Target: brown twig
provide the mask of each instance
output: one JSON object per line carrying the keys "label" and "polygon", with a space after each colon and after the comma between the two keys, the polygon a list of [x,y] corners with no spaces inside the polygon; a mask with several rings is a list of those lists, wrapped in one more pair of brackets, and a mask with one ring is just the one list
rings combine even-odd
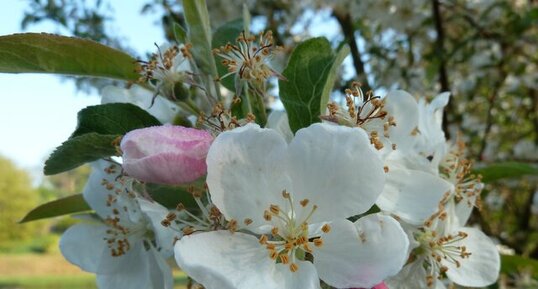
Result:
{"label": "brown twig", "polygon": [[350,52],[352,56],[353,62],[354,67],[357,75],[358,80],[362,83],[362,87],[363,91],[368,91],[372,88],[369,84],[365,70],[365,65],[361,58],[361,54],[356,41],[354,27],[350,13],[342,14],[335,11],[332,13],[340,25],[343,33],[348,44],[350,48]]}
{"label": "brown twig", "polygon": [[[439,0],[432,0],[432,12],[433,14],[436,32],[436,38],[435,47],[436,53],[439,63],[438,73],[439,75],[440,92],[450,92],[450,88],[448,75],[446,67],[446,61],[444,43],[445,38],[443,25],[443,21],[440,9],[440,5]],[[454,104],[453,98],[454,97],[450,98],[443,115],[443,130],[447,138],[450,138],[448,127],[449,127],[448,115],[454,111]]]}

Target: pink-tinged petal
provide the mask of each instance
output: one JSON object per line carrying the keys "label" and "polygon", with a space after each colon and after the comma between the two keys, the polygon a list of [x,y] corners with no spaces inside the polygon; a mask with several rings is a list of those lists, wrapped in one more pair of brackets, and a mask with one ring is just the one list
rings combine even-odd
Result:
{"label": "pink-tinged petal", "polygon": [[204,175],[207,170],[205,159],[213,138],[208,132],[201,130],[177,126],[165,125],[134,130],[125,135],[120,145],[123,153],[123,167],[126,173],[130,176],[145,182],[174,185],[186,183],[193,181]]}
{"label": "pink-tinged petal", "polygon": [[[382,282],[378,284],[371,288],[372,289],[390,289],[384,284],[386,283]],[[367,288],[350,288],[353,289],[369,289]]]}

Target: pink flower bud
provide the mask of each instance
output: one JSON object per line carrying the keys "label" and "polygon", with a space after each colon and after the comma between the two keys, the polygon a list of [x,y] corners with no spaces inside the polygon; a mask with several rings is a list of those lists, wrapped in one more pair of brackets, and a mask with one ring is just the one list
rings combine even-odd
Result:
{"label": "pink flower bud", "polygon": [[[384,284],[386,283],[382,282],[378,284],[371,288],[372,289],[390,289]],[[353,289],[365,289],[363,288],[350,288]]]}
{"label": "pink flower bud", "polygon": [[191,182],[204,175],[207,171],[206,160],[207,153],[213,138],[208,132],[196,129],[170,125],[164,125],[139,129],[131,131],[124,136],[121,142],[120,146],[123,153],[123,169],[130,176],[142,181],[153,183],[175,185]]}

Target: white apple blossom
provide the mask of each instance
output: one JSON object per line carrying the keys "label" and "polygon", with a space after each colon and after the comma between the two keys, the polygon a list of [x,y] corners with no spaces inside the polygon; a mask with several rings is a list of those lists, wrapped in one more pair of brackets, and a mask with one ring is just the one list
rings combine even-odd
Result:
{"label": "white apple blossom", "polygon": [[[409,99],[405,102],[401,101],[396,103],[409,105],[404,111],[412,114],[393,113],[396,124],[389,137],[392,142],[397,144],[397,149],[385,156],[385,164],[388,169],[386,187],[376,203],[382,210],[396,215],[409,224],[419,225],[437,210],[437,206],[446,193],[453,190],[453,185],[439,175],[439,164],[446,154],[446,142],[442,126],[442,109],[448,101],[448,93],[440,94],[429,104],[422,97],[418,102],[409,100],[411,96],[404,92],[399,92],[399,97]],[[405,127],[397,126],[401,123],[416,124],[410,131],[409,126]],[[395,102],[397,98],[393,98],[386,100]],[[411,120],[409,115],[415,115]]]}
{"label": "white apple blossom", "polygon": [[192,77],[193,70],[191,66],[190,60],[192,56],[189,50],[191,46],[182,44],[180,45],[166,45],[162,47],[158,47],[158,52],[153,54],[151,59],[147,62],[139,61],[142,65],[142,76],[140,81],[147,82],[155,89],[156,93],[171,100],[186,99],[188,96],[188,89],[193,82]]}
{"label": "white apple blossom", "polygon": [[275,131],[250,124],[243,127],[222,133],[216,139],[210,149],[207,160],[208,168],[207,182],[212,201],[233,226],[229,230],[195,233],[183,237],[175,244],[175,257],[178,264],[188,275],[208,289],[221,288],[237,289],[248,288],[320,288],[319,279],[336,288],[371,287],[400,270],[407,257],[408,239],[394,218],[378,214],[365,216],[353,223],[345,219],[365,212],[372,206],[384,185],[384,173],[381,160],[370,145],[366,134],[362,129],[322,124],[315,124],[299,131],[289,144]]}
{"label": "white apple blossom", "polygon": [[446,211],[441,211],[433,216],[429,223],[421,227],[404,226],[408,232],[411,239],[412,249],[408,264],[397,275],[385,281],[390,289],[434,288],[439,289],[446,288],[444,282],[452,282],[462,286],[471,287],[483,287],[493,284],[498,278],[500,267],[500,256],[494,243],[479,229],[467,227],[459,227],[446,223]]}
{"label": "white apple blossom", "polygon": [[[68,261],[78,266],[83,270],[97,274],[97,284],[100,289],[111,288],[170,289],[174,287],[170,266],[166,263],[165,258],[171,257],[174,238],[173,231],[164,230],[159,222],[167,216],[168,210],[158,204],[138,198],[130,189],[129,180],[124,179],[120,176],[121,166],[104,161],[93,162],[93,170],[83,193],[84,199],[96,213],[98,217],[83,217],[82,222],[71,227],[65,232],[60,241],[61,252]],[[153,241],[151,235],[155,236]]]}
{"label": "white apple blossom", "polygon": [[158,96],[154,99],[154,93],[137,85],[134,85],[128,89],[111,86],[105,86],[101,92],[102,97],[101,102],[102,104],[113,103],[131,103],[145,110],[163,123],[173,123],[176,116],[180,111],[178,106],[163,97]]}

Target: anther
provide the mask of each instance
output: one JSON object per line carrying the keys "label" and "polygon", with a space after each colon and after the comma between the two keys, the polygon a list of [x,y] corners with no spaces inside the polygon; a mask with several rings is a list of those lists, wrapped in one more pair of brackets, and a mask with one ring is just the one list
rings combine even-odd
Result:
{"label": "anther", "polygon": [[298,271],[298,265],[295,263],[291,263],[289,267],[291,272],[295,272]]}
{"label": "anther", "polygon": [[320,247],[323,246],[323,239],[321,238],[317,238],[313,240],[313,242],[316,247]]}
{"label": "anther", "polygon": [[324,233],[329,233],[331,229],[330,225],[328,224],[324,224],[321,229]]}
{"label": "anther", "polygon": [[303,199],[305,200],[300,201],[300,205],[303,207],[306,207],[308,205],[309,201],[308,199]]}
{"label": "anther", "polygon": [[278,205],[272,205],[274,204],[270,205],[270,209],[271,213],[276,214],[274,215],[278,215],[280,213],[280,209]]}
{"label": "anther", "polygon": [[266,221],[271,221],[272,217],[271,213],[267,210],[264,211],[264,216],[263,216]]}
{"label": "anther", "polygon": [[288,255],[284,254],[281,254],[279,257],[282,264],[287,264],[289,263],[289,259]]}

